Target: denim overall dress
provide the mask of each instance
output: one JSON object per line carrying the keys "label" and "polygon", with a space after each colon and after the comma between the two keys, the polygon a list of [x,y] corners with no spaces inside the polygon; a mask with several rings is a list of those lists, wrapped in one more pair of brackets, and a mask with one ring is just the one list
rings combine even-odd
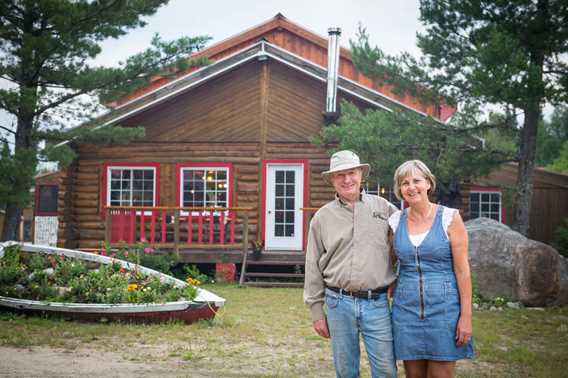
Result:
{"label": "denim overall dress", "polygon": [[471,340],[460,348],[456,346],[455,334],[460,312],[460,299],[453,267],[453,261],[450,244],[442,225],[443,206],[438,206],[434,222],[423,242],[417,247],[410,242],[407,225],[407,209],[403,210],[394,237],[394,248],[400,264],[392,312],[395,357],[399,360],[426,360],[449,361],[473,357],[473,344]]}

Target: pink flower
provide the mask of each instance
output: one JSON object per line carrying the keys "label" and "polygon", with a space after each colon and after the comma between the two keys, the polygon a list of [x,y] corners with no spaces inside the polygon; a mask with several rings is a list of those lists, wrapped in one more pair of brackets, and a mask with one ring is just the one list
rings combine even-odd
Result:
{"label": "pink flower", "polygon": [[128,251],[125,251],[124,253],[124,257],[128,257]]}
{"label": "pink flower", "polygon": [[150,247],[145,247],[144,249],[144,253],[149,254],[153,253],[154,251],[154,249]]}
{"label": "pink flower", "polygon": [[105,250],[101,250],[101,251],[100,255],[105,256],[107,255]]}

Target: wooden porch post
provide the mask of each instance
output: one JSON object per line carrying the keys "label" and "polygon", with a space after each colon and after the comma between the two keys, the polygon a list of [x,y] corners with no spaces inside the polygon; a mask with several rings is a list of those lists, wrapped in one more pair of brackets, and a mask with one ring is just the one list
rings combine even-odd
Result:
{"label": "wooden porch post", "polygon": [[179,252],[180,232],[180,209],[176,208],[174,212],[174,250],[177,256],[179,257]]}
{"label": "wooden porch post", "polygon": [[247,259],[248,253],[248,215],[246,211],[246,210],[242,213],[244,214],[243,225],[243,260],[241,269],[241,273],[239,281],[239,285],[243,285],[245,276]]}
{"label": "wooden porch post", "polygon": [[112,214],[111,210],[108,206],[106,209],[105,228],[105,244],[110,245],[111,241],[112,233],[112,218],[111,220]]}

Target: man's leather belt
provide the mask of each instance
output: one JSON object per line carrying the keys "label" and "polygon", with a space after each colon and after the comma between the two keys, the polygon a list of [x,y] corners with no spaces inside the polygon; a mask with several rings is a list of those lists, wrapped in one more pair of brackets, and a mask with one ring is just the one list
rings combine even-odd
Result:
{"label": "man's leather belt", "polygon": [[344,295],[358,298],[369,299],[376,299],[382,294],[387,292],[388,287],[381,287],[376,289],[364,291],[349,291],[344,289],[332,287],[326,287],[330,290],[340,294],[340,295]]}

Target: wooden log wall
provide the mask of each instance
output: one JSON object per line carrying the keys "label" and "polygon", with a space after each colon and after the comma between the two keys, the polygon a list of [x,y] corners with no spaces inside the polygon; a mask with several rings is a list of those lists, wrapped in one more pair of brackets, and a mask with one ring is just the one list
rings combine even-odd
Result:
{"label": "wooden log wall", "polygon": [[[75,243],[78,248],[100,248],[104,239],[104,225],[100,200],[103,163],[148,162],[160,164],[160,191],[159,206],[176,206],[176,163],[207,162],[231,163],[234,169],[232,206],[254,208],[249,213],[249,240],[255,240],[260,231],[259,223],[262,200],[262,165],[264,160],[308,160],[308,201],[304,207],[320,207],[333,198],[333,189],[321,179],[321,172],[329,168],[329,158],[325,149],[312,145],[309,140],[324,126],[323,114],[325,98],[325,84],[291,69],[277,62],[269,60],[248,63],[201,86],[122,122],[123,126],[146,126],[146,136],[143,140],[122,145],[110,146],[83,145],[79,147],[79,158],[74,173],[65,175],[66,189],[60,191],[61,206],[66,205],[69,216],[60,222],[62,243]],[[75,234],[64,237],[65,231],[76,228]]]}

